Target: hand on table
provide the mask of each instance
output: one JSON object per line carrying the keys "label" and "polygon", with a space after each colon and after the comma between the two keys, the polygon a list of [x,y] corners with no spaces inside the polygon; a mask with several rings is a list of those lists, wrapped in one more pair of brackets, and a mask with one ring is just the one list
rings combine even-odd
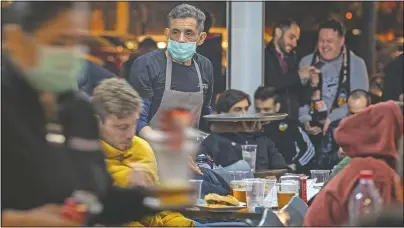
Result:
{"label": "hand on table", "polygon": [[192,171],[197,174],[203,176],[203,174],[199,167],[197,166],[192,157],[189,157],[189,165]]}
{"label": "hand on table", "polygon": [[154,185],[154,183],[152,175],[145,164],[135,163],[133,163],[132,166],[133,170],[132,175],[130,180],[130,184],[133,186],[139,186],[146,187]]}

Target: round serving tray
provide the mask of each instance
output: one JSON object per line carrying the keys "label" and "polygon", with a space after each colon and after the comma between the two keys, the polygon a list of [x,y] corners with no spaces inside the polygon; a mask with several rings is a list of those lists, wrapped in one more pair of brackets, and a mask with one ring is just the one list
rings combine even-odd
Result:
{"label": "round serving tray", "polygon": [[202,116],[209,121],[214,122],[229,122],[250,121],[273,121],[285,119],[288,115],[289,114],[283,113],[275,113],[271,114],[267,113],[268,114],[254,113],[241,114],[231,113],[224,113],[220,114],[214,114]]}

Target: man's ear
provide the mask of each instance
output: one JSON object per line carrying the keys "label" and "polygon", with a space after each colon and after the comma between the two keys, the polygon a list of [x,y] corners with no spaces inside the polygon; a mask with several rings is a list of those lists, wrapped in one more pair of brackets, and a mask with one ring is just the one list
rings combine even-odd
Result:
{"label": "man's ear", "polygon": [[202,32],[200,35],[199,40],[197,43],[198,46],[202,45],[204,42],[207,36],[207,33],[206,32]]}
{"label": "man's ear", "polygon": [[170,37],[169,34],[170,31],[169,28],[165,28],[165,35],[167,39],[167,41],[168,41]]}
{"label": "man's ear", "polygon": [[280,110],[280,102],[277,102],[275,106],[275,110],[277,114]]}

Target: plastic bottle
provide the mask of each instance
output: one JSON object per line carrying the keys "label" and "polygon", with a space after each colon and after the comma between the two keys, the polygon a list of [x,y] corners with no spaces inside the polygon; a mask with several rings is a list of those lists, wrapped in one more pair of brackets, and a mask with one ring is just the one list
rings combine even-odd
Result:
{"label": "plastic bottle", "polygon": [[373,172],[368,170],[362,170],[360,173],[360,177],[359,184],[355,188],[351,194],[349,200],[348,210],[349,214],[349,221],[351,225],[354,225],[360,218],[369,216],[377,213],[381,211],[383,204],[383,202],[377,189],[374,184],[373,179]]}

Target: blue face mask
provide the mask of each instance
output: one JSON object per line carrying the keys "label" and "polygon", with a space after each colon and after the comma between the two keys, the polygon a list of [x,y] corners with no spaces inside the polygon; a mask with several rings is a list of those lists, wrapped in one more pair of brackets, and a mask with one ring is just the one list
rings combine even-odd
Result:
{"label": "blue face mask", "polygon": [[167,48],[170,54],[173,58],[175,60],[181,62],[185,62],[191,59],[195,53],[196,51],[196,42],[192,42],[182,43],[174,41],[170,39],[168,41],[168,46]]}

